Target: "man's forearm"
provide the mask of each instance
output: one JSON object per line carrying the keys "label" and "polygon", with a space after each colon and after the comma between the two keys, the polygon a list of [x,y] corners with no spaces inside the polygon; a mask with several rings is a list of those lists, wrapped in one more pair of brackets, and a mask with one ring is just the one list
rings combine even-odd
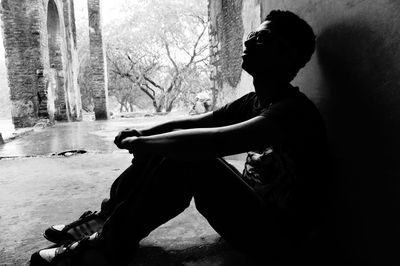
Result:
{"label": "man's forearm", "polygon": [[205,114],[207,115],[202,115],[194,117],[187,117],[182,119],[178,119],[170,121],[151,127],[147,129],[141,130],[142,136],[149,136],[161,134],[170,132],[182,129],[199,128],[205,128],[214,126],[213,123],[212,114]]}
{"label": "man's forearm", "polygon": [[163,156],[178,157],[182,159],[197,159],[215,157],[219,156],[218,151],[222,150],[218,148],[218,144],[214,142],[216,138],[215,135],[217,133],[212,130],[206,129],[191,129],[166,133],[155,135],[139,137],[134,145],[134,152],[139,154],[144,153],[158,154]]}
{"label": "man's forearm", "polygon": [[262,145],[267,147],[271,140],[279,141],[283,137],[282,131],[266,118],[261,116],[256,117],[243,122],[227,126],[206,128],[195,128],[159,134],[155,135],[134,137],[125,139],[122,144],[122,148],[132,151],[135,155],[146,154],[156,154],[170,157],[174,157],[185,160],[210,158],[220,157],[249,151]]}
{"label": "man's forearm", "polygon": [[176,121],[168,121],[170,122],[163,123],[143,130],[141,130],[142,135],[145,136],[149,136],[156,135],[172,131],[176,129],[177,125]]}

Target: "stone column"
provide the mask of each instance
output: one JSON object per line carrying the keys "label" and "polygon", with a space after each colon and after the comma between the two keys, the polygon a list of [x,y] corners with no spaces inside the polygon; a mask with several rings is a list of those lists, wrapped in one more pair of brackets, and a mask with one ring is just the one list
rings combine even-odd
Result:
{"label": "stone column", "polygon": [[43,64],[41,58],[41,53],[40,38],[42,32],[40,23],[41,19],[39,10],[41,5],[36,1],[7,1],[3,0],[1,3],[1,14],[5,52],[6,63],[12,108],[12,120],[16,128],[27,127],[33,126],[36,122],[40,115],[39,110],[40,104],[44,97],[39,85],[41,82],[43,74]]}
{"label": "stone column", "polygon": [[94,105],[95,116],[96,120],[108,119],[108,90],[105,51],[103,43],[102,33],[101,12],[101,5],[100,0],[88,0],[89,26],[90,52],[91,80],[91,86],[93,89]]}

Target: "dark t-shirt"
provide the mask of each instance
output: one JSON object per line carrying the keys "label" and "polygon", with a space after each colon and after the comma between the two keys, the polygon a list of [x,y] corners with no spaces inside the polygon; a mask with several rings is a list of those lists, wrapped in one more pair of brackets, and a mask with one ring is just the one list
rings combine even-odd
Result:
{"label": "dark t-shirt", "polygon": [[[218,125],[229,125],[242,122],[261,115],[266,118],[265,122],[269,125],[273,124],[279,133],[279,138],[273,139],[265,139],[257,149],[248,152],[242,178],[251,186],[265,199],[267,203],[272,204],[288,215],[292,215],[316,213],[316,209],[321,207],[323,195],[325,191],[324,184],[324,171],[326,171],[326,136],[324,124],[320,114],[314,103],[295,87],[290,86],[278,97],[272,98],[261,104],[255,92],[249,93],[231,103],[224,106],[213,112],[214,119]],[[267,132],[258,132],[254,133],[268,136]],[[269,130],[267,125],[264,129]]]}

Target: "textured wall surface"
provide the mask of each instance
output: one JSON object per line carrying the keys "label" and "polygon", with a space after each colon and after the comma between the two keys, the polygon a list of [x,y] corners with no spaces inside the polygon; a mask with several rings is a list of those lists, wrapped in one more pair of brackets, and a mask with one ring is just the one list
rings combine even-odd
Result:
{"label": "textured wall surface", "polygon": [[[80,96],[77,84],[76,62],[76,48],[74,38],[75,24],[72,6],[72,0],[23,0],[17,1],[1,0],[1,15],[3,23],[3,31],[8,80],[12,105],[12,117],[15,127],[26,127],[33,126],[39,118],[56,118],[60,120],[79,120],[81,116]],[[50,75],[54,73],[51,66],[56,70],[56,82],[50,83],[55,78]],[[50,86],[54,89],[54,93],[48,94]]]}
{"label": "textured wall surface", "polygon": [[214,83],[214,87],[218,88],[220,92],[217,101],[217,105],[220,105],[225,101],[233,99],[236,95],[231,92],[235,91],[230,89],[225,89],[225,87],[233,88],[239,85],[241,74],[241,57],[243,49],[242,43],[243,37],[242,4],[242,0],[229,1],[227,0],[216,0],[214,1],[209,1],[209,8],[210,24],[209,33],[210,39],[211,63],[213,66],[211,77]]}
{"label": "textured wall surface", "polygon": [[101,7],[100,0],[88,0],[89,26],[90,50],[91,79],[91,86],[93,89],[94,108],[96,120],[108,119],[108,89],[106,68],[105,50],[102,35]]}
{"label": "textured wall surface", "polygon": [[[309,64],[299,74],[293,84],[298,85],[319,107],[326,121],[333,158],[333,172],[338,188],[332,187],[337,208],[334,218],[334,229],[341,248],[341,253],[363,261],[363,265],[399,265],[399,258],[394,258],[399,249],[400,222],[397,214],[400,208],[400,166],[398,152],[400,148],[400,74],[400,1],[386,0],[264,0],[254,1],[242,1],[260,3],[254,7],[263,19],[273,9],[290,10],[298,14],[310,23],[318,36],[317,50]],[[244,27],[252,24],[247,10],[242,16]],[[247,80],[232,89],[238,91],[251,86]],[[239,26],[235,31],[242,32]],[[247,77],[242,73],[241,80]],[[221,89],[228,87],[224,84]]]}
{"label": "textured wall surface", "polygon": [[37,55],[41,53],[40,48],[40,33],[39,16],[36,6],[38,1],[13,1],[1,0],[2,12],[5,53],[7,58],[6,62],[8,69],[8,75],[10,91],[10,95],[12,102],[12,116],[14,124],[19,127],[30,126],[34,124],[39,112],[38,91],[38,79],[35,71],[42,68],[41,63]]}

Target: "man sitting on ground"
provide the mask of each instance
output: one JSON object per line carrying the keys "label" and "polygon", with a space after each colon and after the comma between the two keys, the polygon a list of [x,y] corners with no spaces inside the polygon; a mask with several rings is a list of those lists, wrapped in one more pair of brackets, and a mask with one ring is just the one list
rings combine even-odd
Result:
{"label": "man sitting on ground", "polygon": [[[296,15],[288,11],[272,11],[255,31],[250,33],[244,43],[243,69],[252,76],[255,90],[213,112],[185,119],[172,121],[144,130],[131,129],[120,132],[114,142],[119,148],[129,150],[134,156],[131,166],[114,181],[110,193],[110,199],[103,202],[100,213],[87,213],[79,220],[69,225],[53,226],[46,230],[45,238],[58,244],[32,254],[31,265],[81,265],[84,260],[85,265],[126,265],[131,261],[139,242],[153,230],[182,212],[193,198],[197,209],[227,242],[242,251],[271,258],[287,256],[294,250],[304,245],[317,230],[321,222],[321,207],[326,189],[323,185],[326,144],[325,129],[320,115],[314,104],[297,88],[290,84],[297,73],[310,59],[315,47],[315,36],[310,26]],[[220,157],[248,152],[244,172],[240,173]]]}

